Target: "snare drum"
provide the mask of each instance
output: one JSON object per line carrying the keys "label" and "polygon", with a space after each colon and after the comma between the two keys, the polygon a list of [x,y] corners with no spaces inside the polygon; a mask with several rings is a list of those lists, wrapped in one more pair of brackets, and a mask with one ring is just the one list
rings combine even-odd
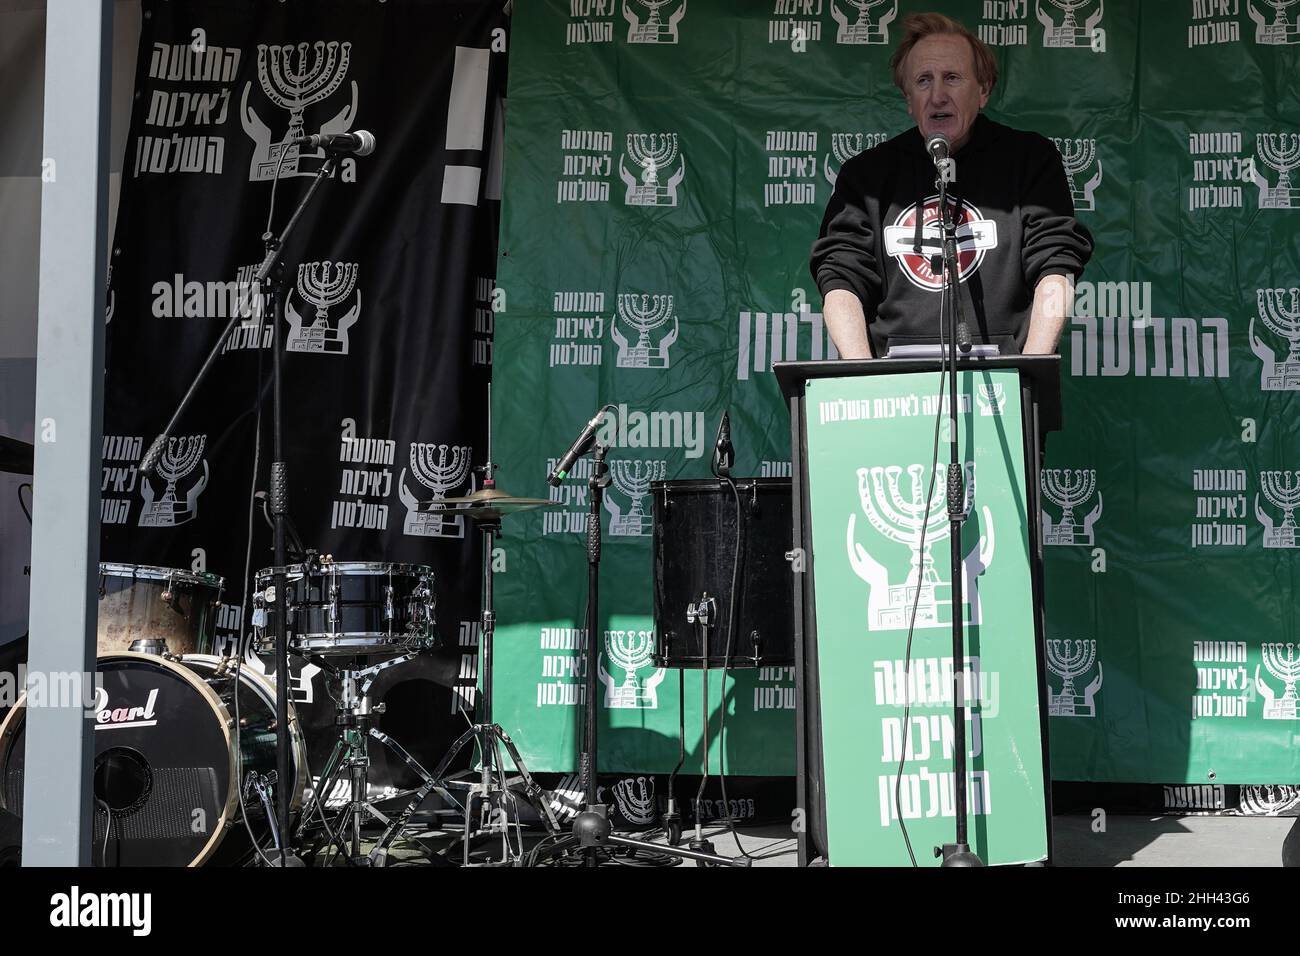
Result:
{"label": "snare drum", "polygon": [[[245,798],[247,828],[239,805],[240,788],[252,772],[264,776],[276,769],[275,691],[265,678],[244,666],[240,669],[238,695],[239,731],[236,749],[233,661],[200,654],[177,661],[157,655],[127,653],[101,657],[96,667],[101,683],[96,693],[94,796],[110,808],[107,814],[97,801],[94,822],[94,865],[159,866],[238,865],[252,861],[255,850],[247,832],[250,828],[264,850],[271,844],[269,819],[258,797],[250,790]],[[0,726],[0,798],[11,813],[21,814],[25,757],[25,696]],[[290,803],[297,812],[307,779],[306,748],[291,704],[289,734],[294,776]]]}
{"label": "snare drum", "polygon": [[[382,562],[321,562],[286,567],[287,632],[290,652],[302,656],[354,656],[433,648],[442,644],[436,632],[434,574],[430,566]],[[269,649],[273,644],[276,597],[274,591],[275,567],[258,571],[254,601],[254,623],[259,651]]]}
{"label": "snare drum", "polygon": [[218,575],[163,567],[115,563],[100,563],[97,654],[101,656],[128,651],[136,639],[163,639],[170,655],[207,654],[213,650],[216,619],[224,582]]}

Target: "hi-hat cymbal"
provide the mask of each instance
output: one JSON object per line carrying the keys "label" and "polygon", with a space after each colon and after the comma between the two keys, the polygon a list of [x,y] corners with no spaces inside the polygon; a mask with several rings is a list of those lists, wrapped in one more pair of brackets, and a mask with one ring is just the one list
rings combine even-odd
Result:
{"label": "hi-hat cymbal", "polygon": [[33,474],[34,451],[33,445],[17,439],[0,436],[0,472],[4,472],[29,476]]}
{"label": "hi-hat cymbal", "polygon": [[480,489],[469,496],[442,499],[435,503],[443,507],[436,509],[466,516],[474,520],[492,520],[504,515],[546,507],[555,507],[559,503],[546,499],[517,497],[494,487]]}

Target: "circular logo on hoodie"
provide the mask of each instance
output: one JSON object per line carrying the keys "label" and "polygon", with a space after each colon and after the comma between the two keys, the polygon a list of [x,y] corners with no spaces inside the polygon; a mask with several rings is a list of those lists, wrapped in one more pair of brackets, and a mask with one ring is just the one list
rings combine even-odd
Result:
{"label": "circular logo on hoodie", "polygon": [[[886,251],[898,261],[901,271],[914,285],[929,291],[941,291],[943,274],[933,268],[934,260],[941,252],[938,199],[936,195],[926,199],[921,207],[921,254],[915,253],[917,234],[917,203],[907,207],[885,231]],[[984,217],[978,208],[963,200],[958,208],[950,199],[949,207],[955,221],[959,280],[963,282],[979,268],[987,251],[998,246],[997,223]]]}

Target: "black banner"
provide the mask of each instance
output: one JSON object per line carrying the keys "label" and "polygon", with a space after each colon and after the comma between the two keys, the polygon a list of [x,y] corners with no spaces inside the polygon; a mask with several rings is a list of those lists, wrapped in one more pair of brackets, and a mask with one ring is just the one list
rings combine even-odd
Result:
{"label": "black banner", "polygon": [[[346,156],[306,210],[284,252],[284,385],[284,434],[291,518],[305,544],[340,561],[419,563],[434,567],[441,651],[386,676],[375,695],[391,702],[381,726],[431,765],[464,725],[458,703],[473,701],[481,553],[472,524],[429,513],[430,500],[470,493],[482,480],[472,471],[486,456],[486,389],[490,371],[494,262],[499,214],[499,153],[507,32],[501,5],[451,0],[190,0],[146,1],[111,269],[108,319],[101,560],[210,571],[226,578],[215,653],[227,652],[248,629],[243,574],[272,565],[269,525],[257,500],[248,541],[251,494],[268,490],[272,307],[266,289],[251,289],[274,196],[273,231],[281,231],[325,159],[322,151],[284,145],[295,135],[370,130],[378,144],[371,156]],[[140,457],[163,426],[232,315],[241,317],[151,479],[138,474]],[[295,685],[317,765],[332,733],[332,702],[309,670]],[[376,777],[403,777],[377,753]]]}

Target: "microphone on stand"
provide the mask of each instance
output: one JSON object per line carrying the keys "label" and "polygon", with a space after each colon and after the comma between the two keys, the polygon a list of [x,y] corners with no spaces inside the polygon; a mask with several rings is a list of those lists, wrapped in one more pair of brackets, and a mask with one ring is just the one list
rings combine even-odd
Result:
{"label": "microphone on stand", "polygon": [[559,487],[576,461],[589,450],[596,437],[596,433],[604,417],[607,406],[604,406],[588,423],[548,477],[548,483],[554,487]]}
{"label": "microphone on stand", "polygon": [[729,477],[731,468],[734,464],[735,453],[731,438],[731,432],[728,412],[724,412],[719,423],[714,452],[714,469],[716,474],[721,477]]}
{"label": "microphone on stand", "polygon": [[[941,190],[940,202],[946,205],[946,190],[941,189],[943,184],[951,182],[955,179],[954,162],[950,154],[951,145],[946,135],[939,133],[934,133],[927,138],[926,149],[935,166]],[[955,331],[956,346],[963,354],[971,351],[972,343],[968,326],[958,299],[957,308],[958,318]],[[959,294],[959,275],[955,275],[951,286],[954,297]],[[940,211],[941,229],[949,211],[941,206]],[[953,223],[954,241],[954,261],[948,265],[956,266],[955,257],[956,252],[955,223]]]}
{"label": "microphone on stand", "polygon": [[376,143],[374,135],[366,130],[359,130],[354,132],[336,133],[329,134],[325,133],[299,136],[290,141],[289,145],[306,146],[314,149],[321,148],[337,153],[364,156],[370,155],[374,150]]}

